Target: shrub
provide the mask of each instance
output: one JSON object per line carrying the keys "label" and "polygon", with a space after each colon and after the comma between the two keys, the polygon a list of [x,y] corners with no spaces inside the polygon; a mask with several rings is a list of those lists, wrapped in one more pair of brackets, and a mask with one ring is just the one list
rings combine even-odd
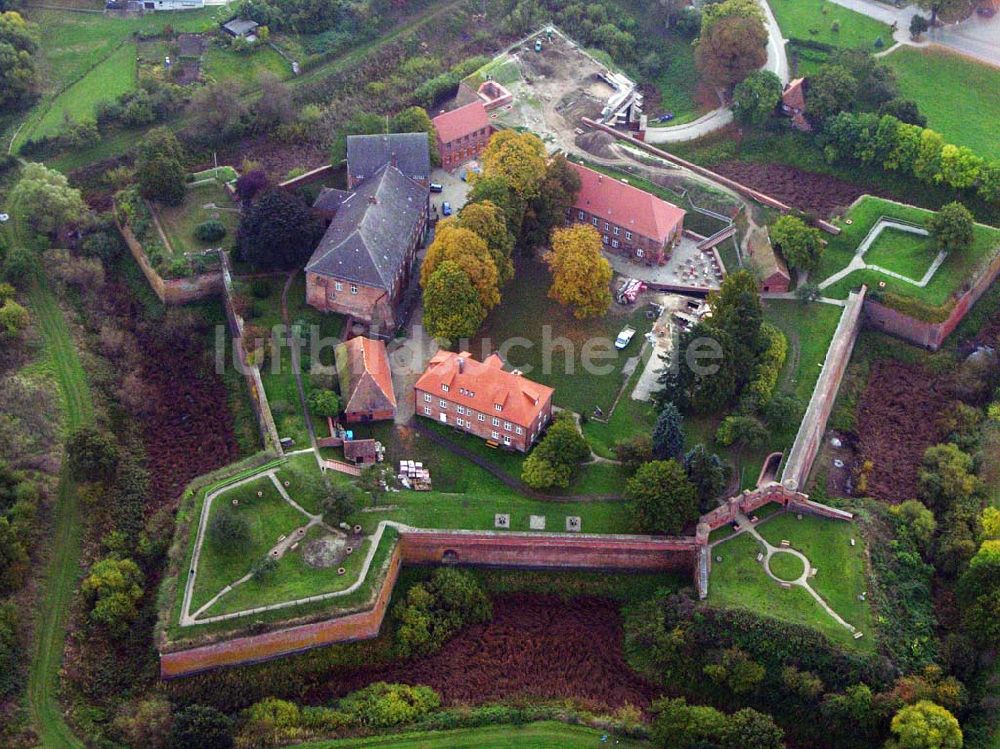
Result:
{"label": "shrub", "polygon": [[228,507],[221,507],[213,515],[209,522],[208,531],[209,538],[213,543],[226,550],[235,550],[249,543],[251,538],[250,525],[245,517]]}
{"label": "shrub", "polygon": [[226,236],[227,230],[223,223],[217,220],[208,220],[198,225],[194,231],[195,237],[202,242],[214,242],[220,240]]}
{"label": "shrub", "polygon": [[266,278],[258,278],[251,279],[250,286],[250,291],[252,296],[261,300],[268,298],[271,294],[273,289],[271,281]]}
{"label": "shrub", "polygon": [[426,715],[440,706],[440,697],[431,687],[377,682],[344,698],[340,703],[340,709],[352,716],[357,722],[366,727],[383,728],[409,723],[422,716]]}
{"label": "shrub", "polygon": [[782,331],[773,325],[765,322],[761,327],[761,332],[767,343],[767,347],[756,365],[753,378],[747,385],[742,394],[742,403],[745,407],[755,411],[763,408],[771,399],[787,355],[788,344],[785,336]]}
{"label": "shrub", "polygon": [[397,633],[397,648],[402,656],[426,655],[439,649],[450,637],[467,624],[488,621],[492,616],[492,604],[475,577],[466,572],[452,568],[442,568],[437,570],[428,583],[419,583],[410,588],[398,618],[401,623]]}

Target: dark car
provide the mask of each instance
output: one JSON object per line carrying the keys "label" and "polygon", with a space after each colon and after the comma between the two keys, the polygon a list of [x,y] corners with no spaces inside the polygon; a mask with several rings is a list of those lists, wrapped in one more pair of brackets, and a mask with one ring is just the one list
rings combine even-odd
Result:
{"label": "dark car", "polygon": [[439,183],[432,182],[429,186],[430,192],[439,193],[443,192],[443,185]]}

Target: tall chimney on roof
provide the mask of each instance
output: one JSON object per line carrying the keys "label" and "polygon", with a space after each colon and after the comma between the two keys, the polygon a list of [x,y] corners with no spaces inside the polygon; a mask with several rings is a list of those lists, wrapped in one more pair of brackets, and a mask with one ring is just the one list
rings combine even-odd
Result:
{"label": "tall chimney on roof", "polygon": [[457,363],[458,371],[460,374],[464,372],[464,365],[465,363],[464,358],[460,357],[457,359]]}
{"label": "tall chimney on roof", "polygon": [[398,169],[398,163],[397,154],[396,152],[392,152],[390,162],[393,167],[397,167]]}

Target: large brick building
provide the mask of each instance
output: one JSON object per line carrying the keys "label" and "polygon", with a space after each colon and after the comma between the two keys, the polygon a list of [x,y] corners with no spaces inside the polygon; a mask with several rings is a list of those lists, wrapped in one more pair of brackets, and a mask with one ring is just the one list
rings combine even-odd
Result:
{"label": "large brick building", "polygon": [[485,148],[493,132],[488,113],[482,101],[476,101],[440,115],[432,119],[437,135],[438,146],[443,168],[450,171],[479,156]]}
{"label": "large brick building", "polygon": [[605,249],[610,252],[648,265],[665,263],[675,245],[680,241],[683,231],[684,210],[640,189],[585,167],[569,162],[580,178],[581,188],[567,217],[570,221],[590,224],[600,233]]}
{"label": "large brick building", "polygon": [[395,166],[403,175],[420,184],[427,185],[429,181],[431,168],[427,132],[368,135],[350,135],[346,140],[348,188],[353,189],[387,165]]}
{"label": "large brick building", "polygon": [[352,316],[376,329],[392,331],[398,323],[398,305],[410,281],[418,249],[423,241],[428,218],[429,189],[403,175],[397,167],[387,164],[340,201],[331,223],[306,266],[306,302],[317,309]]}
{"label": "large brick building", "polygon": [[503,360],[495,353],[479,363],[467,352],[457,353],[441,351],[432,358],[426,370],[415,385],[416,411],[419,415],[473,434],[490,442],[527,453],[551,418],[553,389],[529,380],[516,371],[505,372]]}

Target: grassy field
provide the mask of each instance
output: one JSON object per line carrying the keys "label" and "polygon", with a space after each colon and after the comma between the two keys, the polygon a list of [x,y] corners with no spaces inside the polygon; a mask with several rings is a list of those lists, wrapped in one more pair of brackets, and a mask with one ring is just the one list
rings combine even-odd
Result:
{"label": "grassy field", "polygon": [[[864,549],[862,542],[851,548],[849,540],[856,532],[851,524],[806,516],[800,521],[793,515],[781,513],[759,524],[758,530],[771,544],[777,546],[782,539],[789,539],[793,548],[804,553],[819,573],[809,583],[844,619],[865,633],[867,637],[857,640],[824,611],[806,591],[800,588],[783,589],[768,576],[756,558],[762,547],[746,533],[713,548],[713,555],[722,556],[722,562],[713,561],[709,590],[709,602],[719,605],[745,607],[760,614],[815,628],[835,642],[852,649],[870,652],[874,646],[870,605],[857,600],[857,594],[865,590]],[[772,572],[782,575],[774,566],[784,564],[772,558]]]}
{"label": "grassy field", "polygon": [[[65,721],[59,698],[59,678],[72,599],[80,576],[80,559],[83,529],[82,514],[75,484],[64,469],[51,511],[51,552],[44,574],[44,592],[38,604],[34,646],[28,672],[27,705],[31,720],[38,734],[39,744],[46,749],[83,749],[83,745]],[[40,334],[42,350],[59,391],[64,428],[67,433],[92,422],[94,417],[93,401],[86,373],[80,361],[72,335],[54,294],[40,270],[27,293],[28,306]],[[43,250],[25,224],[23,214],[17,206],[5,206],[13,219],[5,229],[10,242]]]}
{"label": "grassy field", "polygon": [[[178,256],[188,252],[196,252],[214,247],[232,245],[239,219],[235,204],[221,183],[207,183],[188,188],[184,202],[177,207],[163,206],[157,207],[157,216],[169,241],[174,254]],[[217,220],[224,224],[228,233],[223,239],[212,242],[200,241],[195,235],[195,230],[198,225],[209,220]],[[219,209],[204,207],[210,204],[215,206]]]}
{"label": "grassy field", "polygon": [[[849,292],[864,283],[875,288],[881,280],[886,282],[886,291],[917,299],[931,306],[942,306],[972,279],[976,271],[988,262],[1000,249],[1000,230],[976,224],[973,246],[964,251],[951,253],[924,288],[868,270],[855,271],[822,291],[826,297],[845,299]],[[841,234],[830,237],[818,269],[812,276],[818,282],[828,277],[848,264],[853,257],[858,246],[881,216],[896,218],[922,225],[933,212],[911,206],[902,205],[866,195],[846,216],[852,223],[839,219],[834,221],[842,230]]]}
{"label": "grassy field", "polygon": [[[343,590],[356,582],[371,544],[370,539],[366,539],[343,560],[340,565],[326,568],[315,568],[305,562],[302,554],[304,543],[326,537],[327,531],[313,526],[300,543],[298,549],[288,551],[278,562],[277,568],[271,576],[263,581],[256,576],[231,591],[205,612],[206,617],[235,612],[259,606],[300,599],[305,597]],[[342,567],[347,571],[342,576],[338,572],[338,566]]]}
{"label": "grassy field", "polygon": [[33,131],[33,136],[55,135],[62,131],[67,120],[82,121],[94,121],[94,107],[98,102],[115,99],[120,95],[135,89],[137,81],[135,59],[137,46],[129,40],[120,46],[82,78],[68,87],[55,97]]}
{"label": "grassy field", "polygon": [[[704,109],[698,105],[695,95],[699,80],[699,75],[695,62],[694,48],[689,40],[666,32],[662,37],[666,52],[661,53],[661,65],[659,73],[651,82],[658,89],[661,98],[659,110],[650,112],[649,125],[653,127],[678,125],[695,120],[704,113]],[[666,123],[660,123],[655,119],[659,114],[673,112],[674,118]]]}
{"label": "grassy field", "polygon": [[208,533],[203,542],[191,604],[192,613],[223,588],[241,577],[277,543],[280,536],[287,534],[306,523],[309,520],[283,499],[268,476],[220,494],[212,503],[210,519],[223,512],[232,512],[246,519],[250,528],[250,541],[246,546],[236,549],[227,549],[216,544]]}
{"label": "grassy field", "polygon": [[[643,308],[633,309],[613,305],[607,316],[578,321],[569,310],[548,297],[551,277],[546,265],[535,261],[525,261],[519,264],[516,281],[504,288],[502,303],[491,312],[471,346],[471,354],[481,360],[497,348],[507,347],[505,359],[510,366],[520,369],[532,379],[555,388],[554,404],[579,412],[590,413],[598,405],[607,413],[624,381],[622,369],[627,359],[638,355],[644,333],[652,327]],[[614,349],[613,342],[618,333],[628,323],[638,331],[627,348],[621,351]],[[585,354],[589,354],[593,365],[589,373],[584,366]]]}
{"label": "grassy field", "polygon": [[403,734],[353,739],[313,742],[296,745],[294,749],[367,749],[375,747],[389,749],[507,749],[512,746],[521,749],[587,749],[613,745],[625,749],[636,749],[650,746],[646,743],[622,738],[603,743],[600,738],[608,732],[577,726],[572,726],[554,722],[539,722],[520,726],[489,726],[480,728]]}
{"label": "grassy field", "polygon": [[930,238],[891,228],[884,228],[865,254],[865,261],[919,281],[933,262],[938,253]]}
{"label": "grassy field", "polygon": [[[772,10],[785,37],[811,40],[845,48],[863,48],[875,51],[875,40],[880,36],[887,47],[892,44],[892,32],[888,25],[833,3],[820,0],[768,0]],[[833,31],[834,23],[839,23],[839,31]]]}
{"label": "grassy field", "polygon": [[883,59],[896,73],[902,95],[916,101],[921,111],[927,118],[929,127],[940,132],[947,142],[967,146],[979,155],[987,158],[1000,152],[1000,130],[995,126],[1000,119],[1000,70],[970,60],[956,54],[940,50],[900,48]]}
{"label": "grassy field", "polygon": [[[261,376],[275,422],[280,436],[293,438],[297,447],[308,447],[310,443],[308,431],[300,401],[289,348],[283,344],[280,349],[280,360],[266,362],[261,369]],[[310,390],[308,343],[314,325],[318,338],[339,338],[343,329],[344,317],[319,311],[305,304],[305,282],[303,273],[297,273],[287,296],[289,320],[292,325],[298,324],[308,344],[303,349],[303,383],[307,397]],[[270,278],[270,292],[265,299],[251,298],[247,286],[240,284],[240,291],[250,297],[253,304],[253,317],[249,322],[267,331],[272,331],[275,326],[282,325],[281,298],[285,280],[280,277]],[[318,353],[321,363],[333,365],[333,349],[329,347]],[[320,431],[325,434],[325,427],[320,427]]]}
{"label": "grassy field", "polygon": [[292,73],[290,65],[280,54],[270,47],[262,46],[246,54],[236,53],[212,43],[205,51],[202,61],[204,74],[216,81],[241,80],[251,82],[256,81],[262,72],[270,72],[281,78],[290,78]]}
{"label": "grassy field", "polygon": [[798,557],[788,553],[776,553],[770,559],[769,564],[771,572],[777,577],[783,580],[793,581],[798,579],[806,569],[803,563]]}

